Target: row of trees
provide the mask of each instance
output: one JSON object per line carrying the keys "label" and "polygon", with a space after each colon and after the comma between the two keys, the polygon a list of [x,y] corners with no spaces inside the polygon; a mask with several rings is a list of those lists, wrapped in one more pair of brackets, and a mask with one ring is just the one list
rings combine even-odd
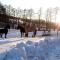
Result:
{"label": "row of trees", "polygon": [[[33,9],[23,9],[25,10],[18,8],[17,9],[13,8],[10,4],[9,6],[5,5],[4,8],[5,6],[7,15],[9,15],[17,17],[26,18],[30,18],[30,21],[32,19],[34,14],[37,14],[38,16],[39,21],[40,20],[43,14],[41,13],[43,13],[43,9],[41,8],[39,9],[37,13],[35,13]],[[55,20],[56,22],[56,18],[59,8],[57,7],[53,8],[47,8],[44,14],[45,16],[45,20],[50,20],[48,21],[52,20]]]}
{"label": "row of trees", "polygon": [[[37,18],[39,21],[39,25],[41,25],[41,21],[43,14],[43,10],[44,9],[40,8],[37,13],[35,13],[33,9],[23,9],[25,10],[18,8],[17,9],[13,8],[10,4],[9,6],[5,5],[3,6],[0,2],[0,13],[2,13],[6,14],[10,16],[19,17],[25,19],[25,20],[30,19],[31,22],[33,19],[34,18],[36,18],[32,16],[36,14],[39,16]],[[47,24],[48,26],[47,22],[49,22],[50,23],[50,27],[51,25],[52,20],[54,20],[56,24],[56,18],[58,14],[59,10],[59,8],[57,7],[54,8],[48,8],[46,9],[44,15],[45,15],[44,18],[46,19],[44,19],[46,23],[46,30],[47,28]],[[55,28],[55,27],[54,26],[54,28]]]}
{"label": "row of trees", "polygon": [[[25,10],[18,8],[17,9],[13,8],[10,4],[9,6],[5,5],[3,6],[0,2],[0,13],[2,13],[3,15],[3,13],[8,15],[17,17],[24,18],[29,18],[31,20],[32,19],[34,14],[37,14],[38,16],[37,20],[38,18],[40,20],[41,19],[43,14],[41,13],[43,13],[43,9],[41,8],[39,9],[37,13],[35,13],[33,9],[23,9]],[[56,21],[56,17],[59,11],[59,8],[57,7],[53,8],[47,8],[44,14],[45,16],[45,20],[48,21],[49,19],[49,21],[53,20]]]}

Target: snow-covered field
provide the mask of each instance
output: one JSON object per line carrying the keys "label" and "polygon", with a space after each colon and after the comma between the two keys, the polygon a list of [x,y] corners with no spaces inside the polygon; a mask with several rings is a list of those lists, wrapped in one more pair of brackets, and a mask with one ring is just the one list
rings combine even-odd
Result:
{"label": "snow-covered field", "polygon": [[[43,37],[39,36],[43,33],[38,31],[36,36],[37,37],[33,38],[30,36],[34,33],[32,32],[29,33],[29,37],[28,38],[24,37],[20,38],[20,34],[19,30],[13,30],[11,29],[8,34],[6,40],[5,38],[0,38],[0,60],[54,60],[52,59],[56,60],[60,60],[60,32],[59,32],[57,37],[57,32],[52,31],[51,34],[51,36]],[[2,36],[4,37],[4,35]]]}

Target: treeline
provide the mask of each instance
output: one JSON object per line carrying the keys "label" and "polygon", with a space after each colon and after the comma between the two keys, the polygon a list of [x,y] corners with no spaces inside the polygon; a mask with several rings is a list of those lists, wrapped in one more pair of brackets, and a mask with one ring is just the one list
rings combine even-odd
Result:
{"label": "treeline", "polygon": [[[11,6],[12,5],[6,6],[8,5],[2,5],[4,4],[0,3],[0,22],[10,23],[14,22],[13,23],[13,24],[17,23],[17,20],[20,20],[24,21],[24,23],[27,23],[33,26],[34,28],[35,24],[39,29],[39,31],[41,27],[45,27],[47,29],[55,29],[56,28],[55,24],[56,22],[56,17],[58,13],[59,9],[58,7],[52,8],[47,8],[44,14],[45,15],[45,19],[43,21],[42,16],[43,16],[42,12],[43,14],[43,10],[44,9],[40,8],[37,13],[35,13],[33,9],[22,9],[18,8],[16,9]],[[37,17],[39,18],[35,19],[34,20],[35,16],[34,18],[35,14],[37,14]],[[54,20],[54,23],[51,21]],[[17,16],[17,19],[16,18]],[[22,19],[19,19],[20,18]],[[15,21],[13,21],[13,20],[14,20]]]}

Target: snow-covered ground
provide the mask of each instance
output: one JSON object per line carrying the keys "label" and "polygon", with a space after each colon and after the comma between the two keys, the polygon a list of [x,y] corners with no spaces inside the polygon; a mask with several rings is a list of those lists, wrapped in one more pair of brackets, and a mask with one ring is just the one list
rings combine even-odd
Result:
{"label": "snow-covered ground", "polygon": [[[52,59],[56,60],[60,60],[60,31],[57,36],[57,31],[53,31],[51,32],[51,36],[43,37],[40,36],[44,33],[42,31],[40,32],[38,31],[36,36],[37,37],[33,38],[30,36],[34,33],[33,32],[29,32],[29,37],[28,38],[24,37],[22,37],[21,39],[19,30],[13,30],[11,29],[8,34],[6,40],[5,38],[0,38],[0,60],[54,60]],[[2,36],[4,37],[4,35]]]}

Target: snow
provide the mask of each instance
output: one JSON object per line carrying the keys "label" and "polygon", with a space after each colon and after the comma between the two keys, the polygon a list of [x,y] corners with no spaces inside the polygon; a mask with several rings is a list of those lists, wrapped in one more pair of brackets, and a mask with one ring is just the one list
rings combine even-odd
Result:
{"label": "snow", "polygon": [[41,36],[42,32],[38,31],[40,32],[37,32],[37,34],[35,38],[30,38],[32,37],[30,35],[32,35],[32,31],[30,34],[29,36],[30,36],[29,38],[24,38],[26,37],[20,38],[20,35],[19,30],[12,30],[12,28],[8,34],[6,39],[2,38],[4,39],[0,39],[0,60],[60,60],[60,31],[58,34],[59,34],[57,38],[57,34],[56,30],[55,32],[53,31],[51,32],[51,36],[43,37],[36,37],[40,34]]}
{"label": "snow", "polygon": [[[25,60],[26,56],[24,51],[24,49],[18,49],[18,48],[14,48],[10,50],[9,52],[8,51],[6,57],[5,57],[5,60]],[[24,57],[24,58],[23,57]],[[23,59],[22,59],[23,58]]]}
{"label": "snow", "polygon": [[43,34],[43,31],[37,31],[37,34],[36,35],[38,36]]}
{"label": "snow", "polygon": [[28,37],[32,37],[33,36],[33,32],[28,32]]}
{"label": "snow", "polygon": [[10,59],[15,60],[21,60],[19,59],[24,60],[51,60],[55,59],[56,60],[60,60],[60,39],[56,40],[58,39],[54,39],[46,38],[44,41],[38,42],[27,41],[26,43],[24,42],[20,42],[20,43],[16,45],[16,47],[7,52],[6,60],[12,60]]}

